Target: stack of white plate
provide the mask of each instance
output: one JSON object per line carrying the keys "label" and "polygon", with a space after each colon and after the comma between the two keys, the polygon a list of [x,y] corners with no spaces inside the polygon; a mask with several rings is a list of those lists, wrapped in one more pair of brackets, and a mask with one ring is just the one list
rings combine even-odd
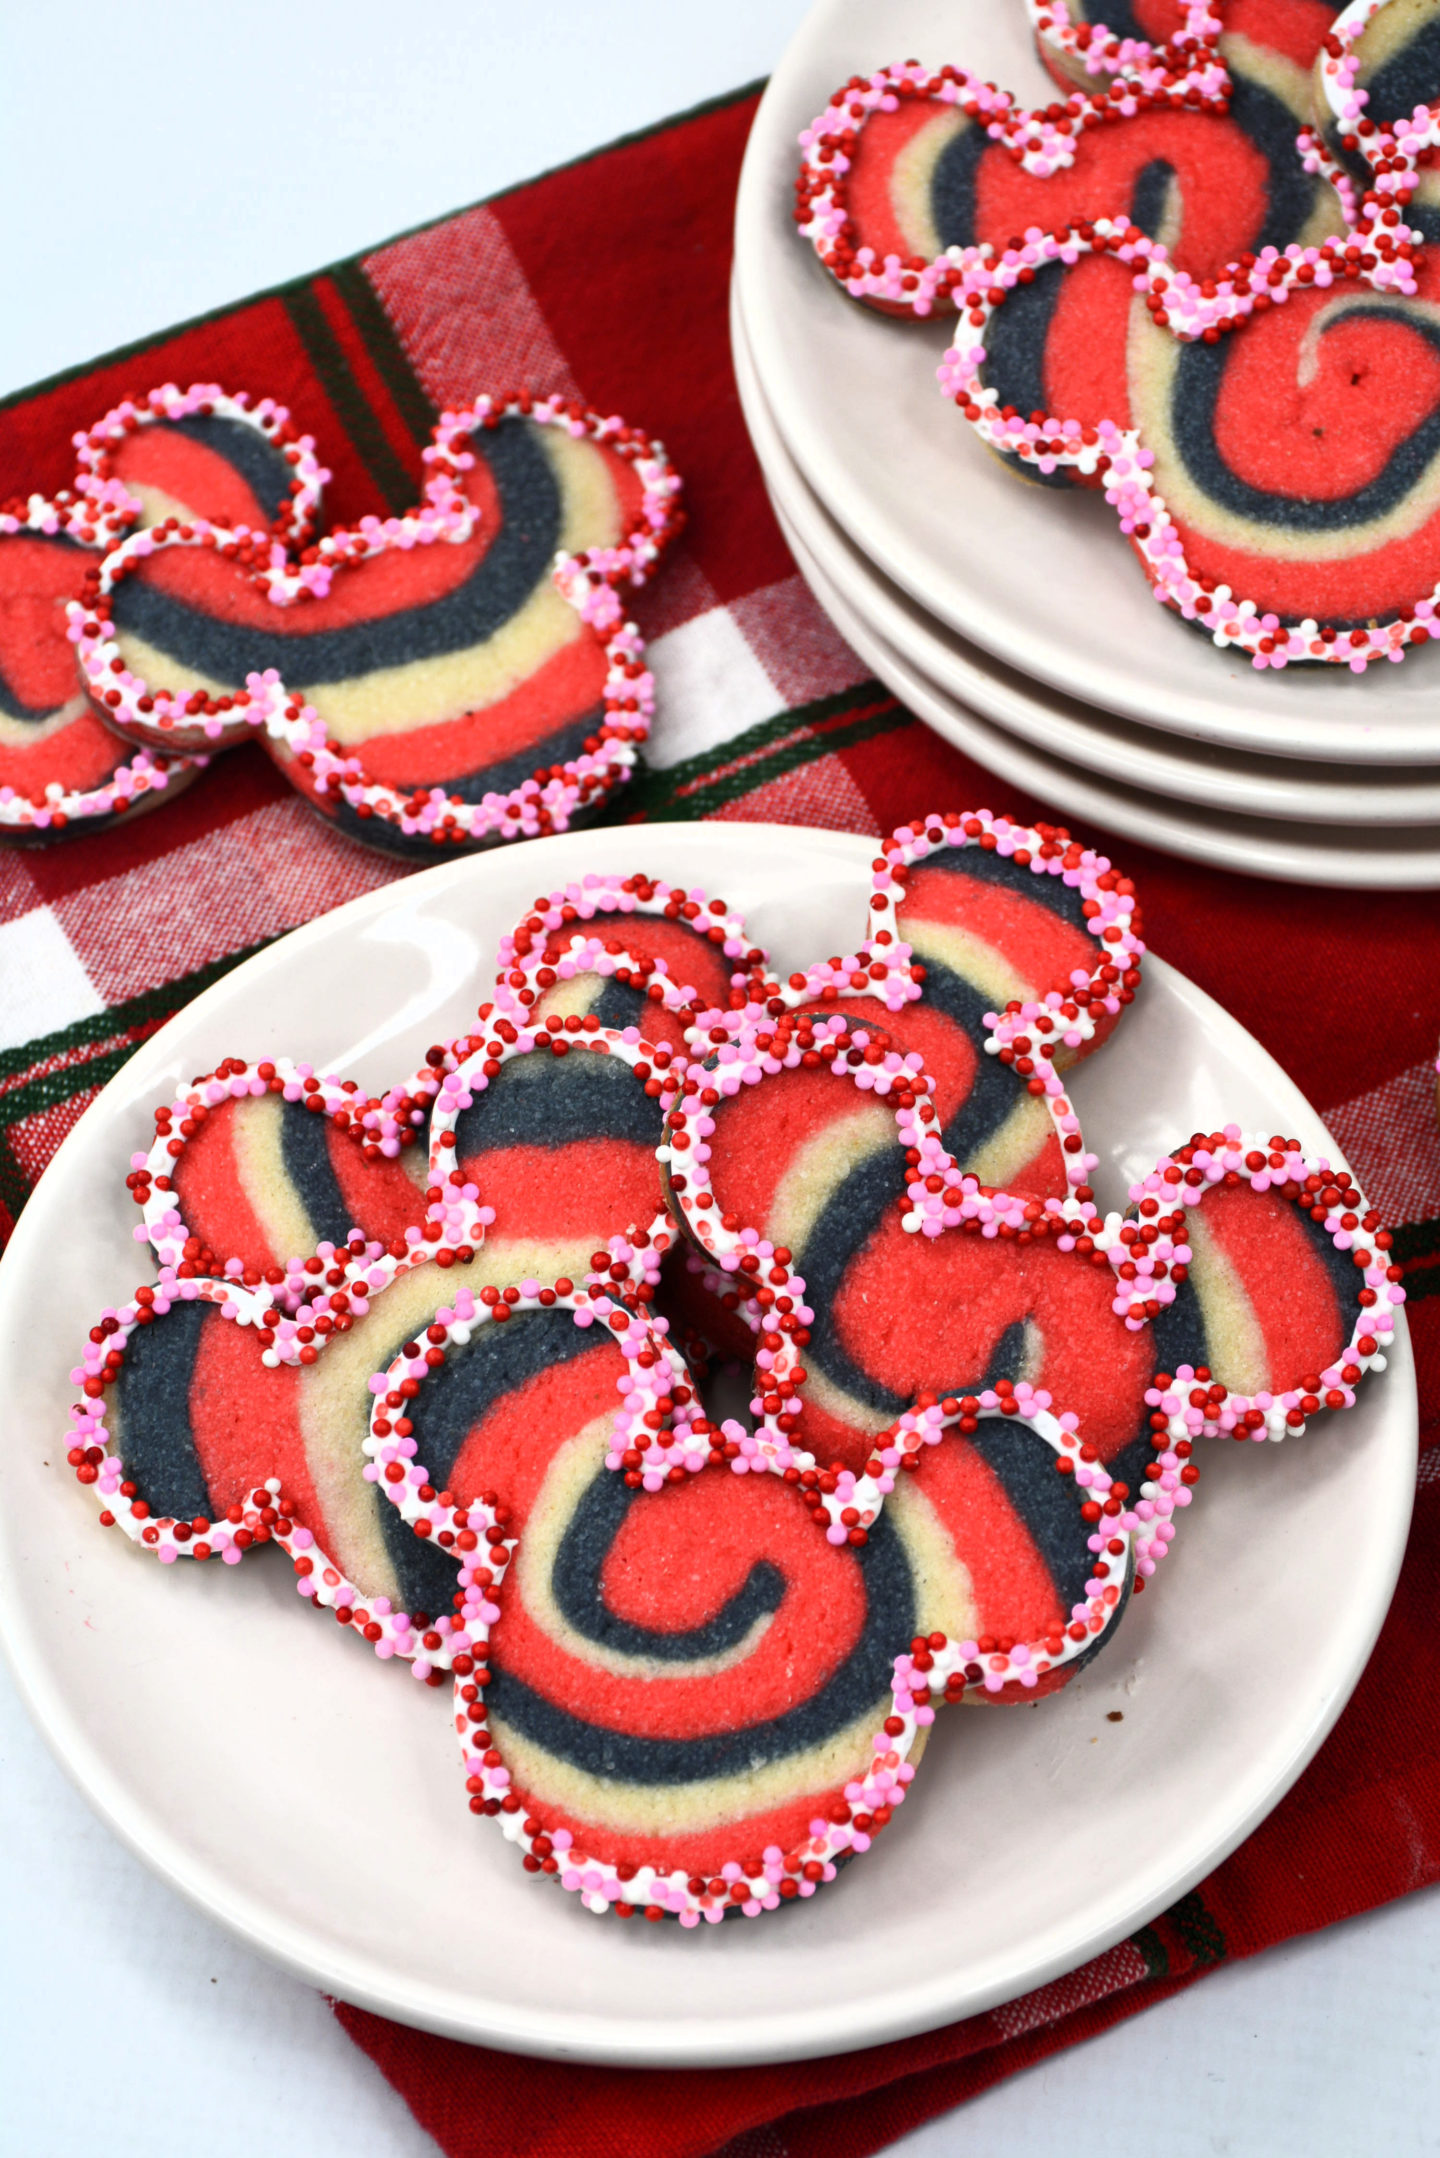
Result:
{"label": "stack of white plate", "polygon": [[799,134],[851,74],[905,58],[958,63],[1042,103],[1054,94],[1035,57],[1022,0],[819,0],[768,86],[748,148],[739,194],[731,327],[742,403],[773,502],[804,576],[849,643],[910,708],[990,770],[1066,812],[1179,854],[1274,878],[1360,886],[1440,886],[1440,645],[1357,678],[1338,668],[1258,672],[1158,607],[1103,498],[1024,485],[992,458],[943,399],[934,378],[949,326],[894,320],[851,301],[823,270],[791,219]]}

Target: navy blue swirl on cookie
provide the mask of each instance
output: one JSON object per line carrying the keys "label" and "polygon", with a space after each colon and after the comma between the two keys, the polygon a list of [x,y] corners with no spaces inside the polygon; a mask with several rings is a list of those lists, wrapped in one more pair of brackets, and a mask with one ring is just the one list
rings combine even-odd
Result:
{"label": "navy blue swirl on cookie", "polygon": [[[474,464],[462,483],[480,515],[472,538],[398,548],[336,567],[327,593],[278,607],[242,566],[204,548],[171,548],[137,567],[114,592],[114,621],[122,657],[152,688],[217,695],[241,688],[248,674],[276,668],[289,691],[313,704],[332,741],[361,760],[368,779],[402,790],[438,787],[470,804],[508,790],[578,754],[602,723],[607,664],[603,644],[558,592],[551,576],[558,552],[618,544],[634,519],[640,484],[627,461],[589,440],[515,417],[471,436]],[[433,854],[428,837],[411,838],[340,807],[338,813],[371,843]],[[306,773],[278,743],[271,750],[303,787]]]}
{"label": "navy blue swirl on cookie", "polygon": [[656,1154],[662,1131],[661,1107],[629,1063],[603,1046],[586,1046],[583,1036],[561,1056],[544,1047],[506,1063],[457,1120],[455,1156],[459,1172],[477,1187],[480,1203],[495,1208],[495,1223],[487,1235],[487,1267],[493,1273],[500,1249],[512,1254],[504,1280],[582,1278],[593,1251],[614,1235],[650,1229],[663,1205]]}
{"label": "navy blue swirl on cookie", "polygon": [[392,1608],[430,1619],[450,1612],[456,1587],[455,1561],[414,1537],[362,1470],[370,1405],[369,1376],[429,1321],[444,1296],[443,1280],[428,1269],[406,1278],[310,1366],[265,1367],[252,1331],[225,1318],[215,1304],[179,1301],[132,1334],[107,1404],[112,1440],[152,1514],[187,1521],[215,1519],[278,1476],[298,1524],[311,1530],[323,1552],[367,1601],[388,1596]]}

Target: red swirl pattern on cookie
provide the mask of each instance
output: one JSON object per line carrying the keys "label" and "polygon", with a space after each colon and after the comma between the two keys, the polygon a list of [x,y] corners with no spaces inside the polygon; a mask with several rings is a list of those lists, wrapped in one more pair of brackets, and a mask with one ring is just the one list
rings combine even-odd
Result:
{"label": "red swirl pattern on cookie", "polygon": [[592,1014],[605,1026],[637,1026],[650,1040],[684,1048],[686,1027],[742,998],[768,955],[750,942],[743,922],[722,899],[640,875],[623,878],[594,876],[545,897],[502,943],[498,991],[530,1018]]}
{"label": "red swirl pattern on cookie", "polygon": [[485,1006],[480,1017],[491,1021],[453,1070],[441,1076],[430,1114],[430,1186],[450,1244],[487,1238],[487,1263],[513,1280],[529,1274],[546,1280],[616,1265],[616,1279],[628,1279],[628,1261],[609,1261],[603,1248],[615,1237],[646,1255],[645,1269],[655,1268],[672,1239],[655,1160],[665,1115],[686,1059],[628,1029],[604,1028],[593,1012],[512,1023],[498,1008]]}
{"label": "red swirl pattern on cookie", "polygon": [[[1440,140],[1435,107],[1386,124],[1363,120],[1369,92],[1358,86],[1358,40],[1390,0],[1354,0],[1328,35],[1319,71],[1328,107],[1346,140],[1363,149],[1373,181],[1363,201],[1320,137],[1306,130],[1301,144],[1310,167],[1334,183],[1348,226],[1341,239],[1242,256],[1217,279],[1196,283],[1126,217],[1112,215],[1029,234],[1017,248],[966,250],[955,295],[961,322],[941,369],[941,384],[988,444],[1043,476],[1065,468],[1102,483],[1160,601],[1260,668],[1314,662],[1363,669],[1429,641],[1440,587],[1440,541],[1430,473],[1440,378],[1432,364],[1429,279],[1419,227],[1406,222],[1422,169]],[[1025,414],[1004,400],[987,375],[992,320],[1014,290],[1029,291],[1037,274],[1099,254],[1128,268],[1140,299],[1125,374],[1088,402]]]}
{"label": "red swirl pattern on cookie", "polygon": [[1223,1132],[1197,1135],[1131,1189],[1132,1209],[1095,1239],[1116,1271],[1115,1311],[1132,1331],[1149,1325],[1158,1357],[1183,1386],[1203,1376],[1198,1394],[1174,1406],[1176,1436],[1222,1432],[1260,1440],[1300,1432],[1318,1410],[1350,1407],[1365,1370],[1383,1367],[1404,1293],[1391,1254],[1393,1241],[1344,1168],[1307,1159],[1293,1138],[1245,1134],[1232,1125]]}
{"label": "red swirl pattern on cookie", "polygon": [[[1092,25],[1069,26],[1063,8],[1031,7],[1043,53],[1068,54],[1085,89],[1061,106],[1027,113],[1006,94],[950,64],[930,71],[914,61],[851,79],[800,139],[804,153],[796,187],[796,221],[850,295],[890,313],[924,315],[951,302],[958,250],[1055,219],[1058,201],[1070,218],[1128,208],[1145,229],[1177,239],[1181,264],[1198,277],[1214,275],[1245,246],[1290,239],[1304,230],[1315,213],[1317,189],[1294,147],[1306,88],[1302,69],[1283,85],[1288,104],[1273,81],[1236,80],[1215,53],[1220,17],[1208,7],[1188,8],[1166,45],[1102,37]],[[1028,353],[1015,355],[1017,367],[1033,375],[1057,304],[1070,329],[1122,341],[1126,294],[1097,266],[1034,294]],[[1108,79],[1098,89],[1081,56]]]}
{"label": "red swirl pattern on cookie", "polygon": [[[1064,59],[1089,97],[1075,143],[1028,155],[1016,140],[1007,99],[997,120],[986,92],[952,67],[929,72],[911,62],[850,85],[802,138],[806,151],[797,188],[797,219],[845,290],[885,312],[922,315],[954,305],[963,250],[986,242],[1002,250],[1014,236],[1125,210],[1136,227],[1167,244],[1176,266],[1198,280],[1217,278],[1239,255],[1341,229],[1332,190],[1306,165],[1296,133],[1309,114],[1308,75],[1329,11],[1304,27],[1257,21],[1253,0],[1218,42],[1216,76],[1197,75],[1191,46],[1168,47],[1185,102],[1121,94],[1142,81],[1134,55],[1147,49],[1129,9],[1105,45],[1095,26],[1075,26],[1086,47]],[[1089,254],[1041,266],[996,320],[987,347],[987,377],[1002,402],[1025,414],[1115,409],[1113,385],[1125,380],[1134,296],[1124,267],[1105,255]],[[1119,81],[1105,88],[1083,63],[1103,48]],[[1063,463],[1035,476],[1049,484],[1094,483]],[[1185,10],[1157,9],[1170,39],[1186,38]],[[1039,30],[1041,55],[1054,55],[1053,31]],[[1055,109],[1034,117],[1048,133]],[[1214,37],[1202,33],[1198,50],[1208,52]]]}
{"label": "red swirl pattern on cookie", "polygon": [[[76,1367],[68,1460],[109,1524],[156,1557],[237,1560],[257,1544],[280,1543],[303,1597],[434,1685],[448,1669],[470,1805],[590,1909],[696,1926],[806,1898],[872,1845],[906,1797],[937,1707],[969,1696],[1002,1704],[1050,1694],[1101,1648],[1162,1559],[1192,1498],[1207,1441],[1297,1435],[1383,1365],[1404,1297],[1386,1233],[1345,1172],[1279,1136],[1199,1133],[1132,1187],[1128,1212],[1101,1216],[1063,1066],[1102,1041],[1135,991],[1143,948],[1133,887],[1100,856],[986,813],[923,818],[882,844],[859,948],[776,978],[727,908],[648,879],[599,879],[538,901],[503,946],[500,984],[477,1024],[382,1097],[285,1060],[227,1061],[161,1110],[155,1149],[131,1170],[162,1273],[94,1326]],[[1046,1113],[1050,1189],[993,1189],[948,1144],[993,1068]],[[708,1358],[683,1353],[716,1313],[751,1372],[750,1417],[726,1419],[704,1399]],[[599,1002],[616,987],[630,1000],[613,1014],[674,1021],[682,1046],[602,1021]],[[945,969],[991,996],[979,1020],[946,1004]],[[281,1247],[330,1220],[335,1231],[299,1261]]]}
{"label": "red swirl pattern on cookie", "polygon": [[72,1409],[70,1459],[103,1503],[102,1520],[166,1564],[182,1557],[237,1563],[249,1550],[275,1541],[294,1562],[299,1593],[335,1615],[380,1656],[416,1660],[418,1677],[446,1668],[454,1651],[453,1574],[409,1538],[395,1538],[392,1515],[363,1475],[361,1449],[371,1407],[369,1380],[376,1362],[430,1323],[446,1300],[443,1276],[429,1269],[403,1281],[371,1309],[353,1298],[344,1334],[330,1337],[324,1362],[266,1365],[251,1331],[226,1315],[208,1284],[163,1281],[101,1317],[73,1379],[87,1397]]}
{"label": "red swirl pattern on cookie", "polygon": [[73,651],[66,634],[65,606],[82,591],[88,554],[74,532],[89,520],[74,506],[32,499],[0,510],[0,837],[24,844],[44,844],[169,798],[193,778],[205,762],[134,749],[101,723],[76,676]]}
{"label": "red swirl pattern on cookie", "polygon": [[424,504],[399,519],[366,518],[294,555],[277,535],[209,520],[170,518],[125,540],[107,557],[90,607],[71,609],[82,670],[118,728],[143,741],[199,749],[255,731],[313,805],[371,843],[407,853],[561,830],[628,776],[654,706],[639,633],[624,617],[620,593],[644,582],[679,524],[678,483],[660,446],[624,424],[562,401],[481,397],[467,411],[445,414],[425,455],[430,474]]}
{"label": "red swirl pattern on cookie", "polygon": [[207,761],[162,744],[135,750],[103,723],[78,676],[66,612],[96,589],[103,554],[128,531],[170,516],[236,519],[303,537],[328,476],[281,407],[266,399],[255,405],[204,383],[184,391],[166,384],[141,399],[125,399],[75,440],[78,468],[75,484],[51,501],[34,494],[0,508],[0,837],[41,845],[170,799]]}
{"label": "red swirl pattern on cookie", "polygon": [[[449,1326],[463,1330],[481,1308],[469,1283],[452,1296],[442,1273],[434,1269],[399,1280],[368,1304],[354,1296],[344,1325],[323,1342],[324,1360],[278,1368],[261,1360],[248,1330],[229,1321],[206,1284],[191,1282],[140,1289],[128,1304],[103,1314],[71,1379],[86,1397],[72,1409],[71,1465],[103,1502],[102,1520],[165,1564],[184,1557],[235,1564],[250,1550],[274,1541],[291,1557],[300,1595],[333,1614],[383,1660],[399,1655],[424,1679],[448,1669],[472,1645],[456,1612],[459,1602],[452,1535],[427,1543],[403,1529],[364,1456],[372,1415],[385,1415],[374,1389],[375,1367],[400,1360],[425,1372],[443,1360],[433,1346]],[[592,1312],[588,1291],[579,1291],[571,1307],[604,1317],[612,1307],[603,1295]],[[626,1392],[649,1387],[649,1372],[637,1364]],[[626,1338],[639,1350],[647,1333],[642,1324]],[[500,1305],[500,1293],[488,1284],[480,1293]]]}
{"label": "red swirl pattern on cookie", "polygon": [[160,1266],[174,1269],[178,1279],[217,1277],[257,1290],[263,1281],[281,1302],[302,1300],[290,1277],[322,1273],[324,1256],[348,1246],[354,1236],[388,1245],[425,1221],[425,1155],[415,1144],[418,1135],[387,1112],[378,1098],[365,1098],[354,1081],[316,1075],[312,1067],[284,1058],[248,1062],[232,1057],[155,1110],[156,1137],[148,1153],[134,1155],[126,1182],[145,1217],[136,1240],[148,1237]]}
{"label": "red swirl pattern on cookie", "polygon": [[[958,1700],[968,1687],[1033,1697],[1104,1632],[1122,1603],[1127,1569],[1095,1558],[1075,1482],[1074,1441],[1035,1401],[993,1421],[954,1410],[967,1436],[930,1456],[926,1472],[859,1544],[818,1537],[799,1480],[754,1475],[729,1427],[676,1423],[670,1449],[687,1455],[658,1479],[640,1477],[610,1440],[603,1395],[583,1383],[603,1352],[532,1296],[522,1298],[505,1329],[451,1328],[443,1368],[402,1367],[422,1382],[397,1442],[384,1407],[370,1445],[384,1485],[423,1534],[465,1533],[486,1555],[462,1571],[467,1631],[486,1636],[473,1671],[457,1671],[457,1718],[474,1810],[498,1817],[533,1871],[554,1875],[592,1906],[715,1921],[732,1911],[752,1916],[810,1892],[872,1841],[901,1801],[938,1697]],[[1033,1451],[1055,1491],[1047,1535],[1037,1537],[1010,1506],[1005,1481]],[[682,1384],[650,1416],[689,1413],[689,1390]],[[540,1390],[581,1397],[569,1414],[541,1408]],[[1067,1601],[1089,1579],[1082,1623]]]}
{"label": "red swirl pattern on cookie", "polygon": [[[951,811],[897,829],[876,861],[864,937],[857,952],[794,973],[786,983],[763,979],[747,995],[770,1015],[836,1011],[917,1053],[932,1080],[946,1146],[969,1175],[1041,1198],[1071,1190],[1088,1197],[1089,1156],[1059,1074],[1103,1043],[1136,991],[1143,945],[1133,883],[1107,861],[1055,827],[1028,828],[984,811],[966,816]],[[704,1032],[712,1050],[732,1038],[736,1022],[716,1013]]]}

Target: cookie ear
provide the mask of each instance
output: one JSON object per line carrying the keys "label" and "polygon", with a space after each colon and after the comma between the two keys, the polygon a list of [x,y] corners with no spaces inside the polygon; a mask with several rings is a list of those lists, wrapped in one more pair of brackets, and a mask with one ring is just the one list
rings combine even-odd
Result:
{"label": "cookie ear", "polygon": [[[1134,1576],[1128,1533],[1115,1534],[1116,1554],[1083,1512],[1088,1490],[1076,1488],[1074,1453],[1058,1450],[1050,1418],[1001,1413],[993,1392],[991,1414],[965,1419],[971,1429],[951,1428],[937,1445],[919,1447],[916,1473],[900,1477],[885,1506],[919,1540],[934,1545],[936,1571],[943,1570],[957,1594],[962,1583],[967,1607],[953,1610],[947,1628],[953,1642],[973,1642],[979,1651],[965,1675],[967,1687],[995,1700],[1033,1699],[1062,1687],[1103,1643],[1128,1601]],[[1006,1671],[1001,1685],[985,1689],[990,1657],[1009,1659],[1017,1645],[1028,1645],[1036,1663],[1021,1658]],[[1068,1630],[1079,1624],[1090,1638],[1078,1657]],[[1088,1632],[1092,1612],[1104,1615],[1096,1633]],[[999,1399],[1016,1409],[1013,1389]]]}
{"label": "cookie ear", "polygon": [[35,494],[0,507],[0,840],[44,845],[171,799],[203,767],[195,761],[132,749],[98,718],[78,673],[66,609],[87,595],[107,539],[134,520],[137,504],[127,490],[98,483],[94,499],[70,493],[53,503]]}
{"label": "cookie ear", "polygon": [[456,1584],[454,1563],[413,1537],[364,1472],[374,1371],[433,1322],[447,1290],[443,1272],[429,1268],[403,1277],[329,1341],[325,1356],[308,1365],[267,1366],[252,1330],[233,1323],[203,1291],[189,1300],[162,1285],[105,1318],[76,1376],[88,1397],[75,1422],[72,1462],[85,1469],[88,1449],[100,1451],[96,1491],[109,1517],[136,1543],[166,1561],[185,1556],[236,1561],[257,1544],[277,1541],[295,1562],[299,1590],[323,1608],[347,1612],[346,1624],[380,1653],[449,1664]]}
{"label": "cookie ear", "polygon": [[[1105,1041],[1137,988],[1143,944],[1134,884],[1102,857],[1055,828],[1028,829],[999,816],[947,813],[901,827],[886,844],[883,868],[877,868],[866,959],[911,977],[888,1025],[896,1045],[919,1053],[934,1082],[943,1142],[961,1171],[992,1187],[1043,1198],[1083,1187],[1089,1164],[1056,1075]],[[896,964],[891,936],[905,949]]]}
{"label": "cookie ear", "polygon": [[[173,1267],[181,1279],[219,1275],[253,1288],[281,1289],[322,1244],[336,1251],[358,1237],[362,1246],[404,1244],[426,1219],[424,1133],[398,1121],[349,1081],[316,1075],[311,1067],[278,1057],[253,1064],[234,1058],[190,1084],[156,1112],[156,1138],[147,1156],[135,1156],[127,1183],[145,1214],[146,1229],[161,1265]],[[313,1261],[308,1272],[317,1279],[297,1285],[315,1287],[325,1268]]]}
{"label": "cookie ear", "polygon": [[602,1027],[594,1015],[550,1013],[545,1023],[528,1021],[522,1027],[493,1013],[479,1045],[441,1082],[431,1119],[431,1178],[454,1213],[454,1240],[484,1210],[486,1275],[492,1281],[579,1279],[605,1259],[604,1247],[617,1236],[659,1254],[673,1237],[655,1160],[674,1083],[669,1047]]}
{"label": "cookie ear", "polygon": [[171,384],[151,391],[146,398],[124,400],[77,440],[83,484],[119,483],[136,501],[138,525],[151,528],[168,518],[205,520],[215,525],[269,531],[291,544],[302,545],[310,535],[329,474],[319,463],[312,438],[298,433],[286,409],[267,397],[253,403],[244,393],[231,396],[214,384],[196,384],[182,392]]}
{"label": "cookie ear", "polygon": [[647,1039],[683,1051],[687,1027],[708,1011],[724,1012],[765,963],[766,952],[750,943],[743,921],[721,900],[641,875],[590,879],[540,899],[502,944],[497,989],[501,1002],[518,1006],[518,1019],[591,1015],[607,1028],[634,1028]]}
{"label": "cookie ear", "polygon": [[1150,1321],[1154,1359],[1174,1400],[1175,1432],[1220,1431],[1264,1438],[1300,1432],[1319,1408],[1350,1406],[1365,1369],[1382,1364],[1404,1293],[1389,1262],[1391,1239],[1346,1172],[1308,1161],[1293,1140],[1247,1138],[1232,1126],[1227,1132],[1197,1136],[1134,1190],[1136,1203],[1109,1252],[1120,1276],[1116,1307],[1132,1324]]}

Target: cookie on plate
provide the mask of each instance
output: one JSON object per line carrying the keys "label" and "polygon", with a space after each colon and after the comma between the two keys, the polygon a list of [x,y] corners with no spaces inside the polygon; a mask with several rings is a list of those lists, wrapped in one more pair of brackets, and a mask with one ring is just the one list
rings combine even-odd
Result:
{"label": "cookie on plate", "polygon": [[265,1543],[278,1543],[293,1563],[300,1594],[337,1618],[379,1655],[416,1661],[420,1677],[444,1668],[458,1651],[454,1562],[411,1535],[365,1473],[372,1376],[409,1340],[420,1338],[450,1300],[445,1273],[430,1267],[404,1276],[369,1304],[356,1296],[311,1362],[277,1366],[265,1360],[255,1330],[228,1315],[209,1284],[160,1283],[101,1316],[73,1378],[82,1395],[72,1413],[70,1461],[101,1502],[102,1520],[166,1563],[185,1557],[233,1562]]}
{"label": "cookie on plate", "polygon": [[650,1041],[683,1049],[686,1028],[711,1010],[724,1010],[743,996],[767,958],[763,948],[751,944],[743,921],[719,898],[638,873],[623,878],[592,876],[540,899],[502,944],[497,988],[502,1002],[518,1004],[521,1018],[593,1016],[606,1028],[635,1028]]}
{"label": "cookie on plate", "polygon": [[[1305,163],[1296,135],[1309,114],[1308,70],[1325,24],[1258,21],[1255,6],[1220,44],[1201,36],[1184,65],[1129,61],[1091,77],[1077,55],[1058,58],[1088,95],[1089,109],[1052,106],[1032,114],[952,65],[929,71],[912,62],[852,80],[802,138],[805,154],[797,187],[797,220],[847,292],[886,312],[922,315],[954,305],[961,251],[986,243],[1002,251],[1028,233],[1104,216],[1125,219],[1167,247],[1176,266],[1198,280],[1211,279],[1245,251],[1314,240],[1343,229],[1333,192]],[[1099,254],[1034,267],[1022,290],[992,325],[988,377],[1002,402],[1020,412],[1088,416],[1099,390],[1123,374],[1132,296],[1124,267]],[[1048,469],[1011,460],[1024,476],[1058,486],[1084,479],[1070,466]],[[1041,52],[1056,53],[1052,19],[1042,10]],[[1179,8],[1148,11],[1167,18],[1167,35],[1183,26]],[[1140,34],[1127,9],[1121,37]]]}
{"label": "cookie on plate", "polygon": [[354,1236],[386,1246],[419,1232],[426,1218],[428,1170],[423,1128],[401,1120],[352,1081],[317,1074],[311,1066],[278,1056],[253,1062],[230,1057],[155,1110],[155,1140],[147,1153],[133,1156],[127,1185],[145,1217],[144,1229],[161,1264],[173,1267],[180,1279],[216,1275],[252,1288],[282,1286],[286,1276],[323,1273],[317,1251],[348,1246]]}
{"label": "cookie on plate", "polygon": [[[1056,1200],[1002,1196],[984,1233],[975,1178],[945,1172],[957,1200],[953,1230],[935,1237],[914,1234],[911,1189],[918,1175],[915,1115],[938,1125],[929,1078],[917,1053],[904,1054],[844,1013],[825,1020],[803,1013],[758,1027],[741,1048],[688,1076],[667,1130],[666,1173],[671,1202],[702,1255],[773,1306],[798,1274],[805,1304],[803,1406],[784,1415],[796,1441],[821,1460],[859,1473],[879,1439],[922,1394],[960,1395],[1024,1381],[1080,1415],[1086,1439],[1107,1464],[1145,1444],[1144,1392],[1154,1368],[1148,1342],[1127,1339],[1113,1320],[1109,1274],[1059,1246],[1067,1227]],[[749,1265],[734,1240],[742,1235],[772,1256]],[[961,1203],[975,1193],[974,1229],[962,1228]]]}
{"label": "cookie on plate", "polygon": [[[904,1797],[938,1699],[967,1691],[1033,1699],[1109,1632],[1129,1584],[1128,1558],[1096,1558],[1068,1436],[1030,1402],[963,1418],[954,1443],[928,1448],[925,1464],[859,1538],[827,1536],[800,1481],[745,1463],[738,1428],[694,1420],[691,1388],[635,1383],[663,1365],[638,1319],[616,1334],[591,1312],[544,1307],[528,1284],[502,1330],[489,1322],[448,1328],[440,1362],[392,1366],[419,1380],[397,1445],[384,1395],[372,1444],[384,1486],[424,1534],[468,1536],[466,1626],[487,1636],[470,1672],[457,1667],[456,1714],[474,1811],[496,1817],[533,1872],[555,1876],[592,1908],[696,1922],[764,1911],[809,1894],[873,1841]],[[652,1428],[673,1417],[675,1463],[652,1490],[630,1468]],[[617,1396],[632,1420],[630,1448],[614,1430]]]}

